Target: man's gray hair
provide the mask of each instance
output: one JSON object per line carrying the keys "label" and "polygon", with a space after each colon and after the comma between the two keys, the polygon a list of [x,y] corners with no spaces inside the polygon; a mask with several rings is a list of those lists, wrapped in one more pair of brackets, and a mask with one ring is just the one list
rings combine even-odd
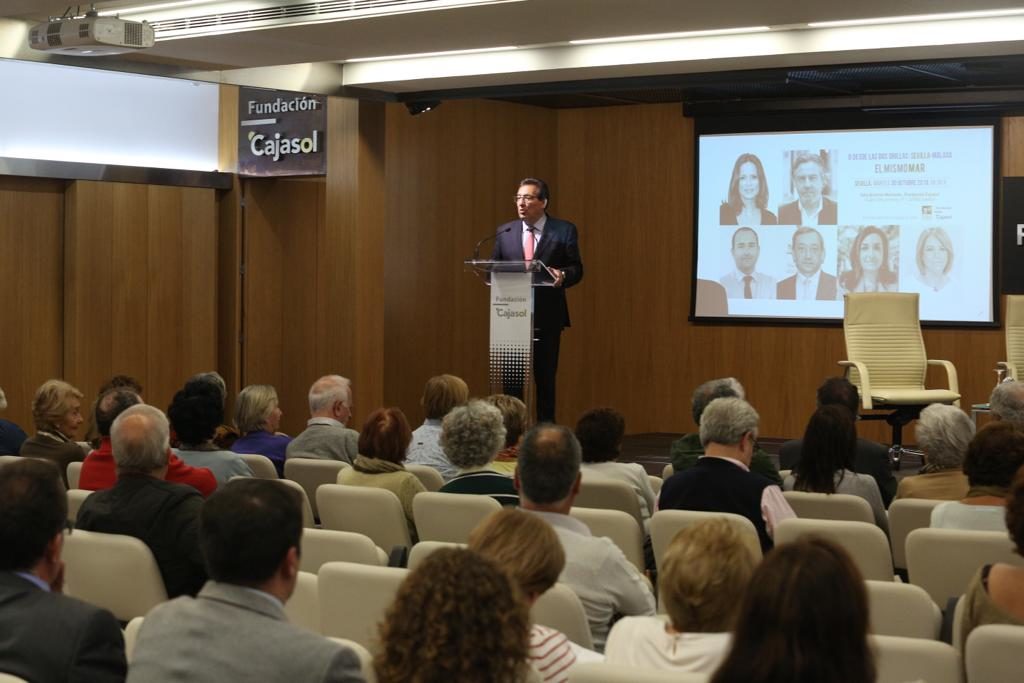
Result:
{"label": "man's gray hair", "polygon": [[147,474],[167,464],[169,448],[169,423],[163,412],[151,405],[137,404],[123,411],[114,421],[111,427],[112,450],[118,473],[140,473]]}
{"label": "man's gray hair", "polygon": [[347,406],[351,406],[351,381],[339,375],[325,375],[313,383],[308,395],[310,413],[314,414],[323,411],[337,401],[341,401]]}
{"label": "man's gray hair", "polygon": [[755,409],[742,398],[718,398],[710,402],[704,410],[700,425],[700,438],[702,446],[706,447],[710,443],[732,446],[739,444],[745,434],[750,433],[756,438],[759,425],[759,416]]}
{"label": "man's gray hair", "polygon": [[1011,381],[998,384],[991,394],[989,401],[991,410],[994,416],[1010,423],[1019,428],[1024,428],[1024,382]]}
{"label": "man's gray hair", "polygon": [[581,447],[573,432],[565,426],[546,423],[534,427],[526,433],[520,446],[517,457],[517,472],[522,494],[531,502],[539,504],[552,504],[565,500],[569,495],[580,471]]}
{"label": "man's gray hair", "polygon": [[952,469],[962,467],[968,446],[975,433],[975,424],[961,409],[951,405],[931,404],[921,411],[916,428],[917,445],[924,450],[929,464],[941,469]]}
{"label": "man's gray hair", "polygon": [[743,387],[735,377],[726,377],[707,381],[697,387],[693,393],[691,401],[693,419],[695,424],[700,425],[702,414],[708,404],[715,399],[728,397],[745,398],[745,392]]}
{"label": "man's gray hair", "polygon": [[452,463],[461,469],[481,467],[490,463],[504,445],[506,431],[501,411],[496,407],[484,401],[475,399],[462,406],[455,407],[443,418],[440,444],[445,454]]}
{"label": "man's gray hair", "polygon": [[226,400],[227,390],[225,381],[221,375],[215,371],[196,373],[188,381],[189,383],[196,382],[206,383],[216,387],[220,394],[222,403]]}

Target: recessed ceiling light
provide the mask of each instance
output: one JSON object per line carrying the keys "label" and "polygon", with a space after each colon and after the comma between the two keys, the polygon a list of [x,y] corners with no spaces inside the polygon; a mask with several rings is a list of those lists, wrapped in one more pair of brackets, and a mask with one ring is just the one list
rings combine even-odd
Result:
{"label": "recessed ceiling light", "polygon": [[576,45],[647,41],[652,40],[664,40],[682,38],[701,37],[766,32],[772,29],[768,26],[756,26],[752,27],[690,31],[682,32],[636,35],[588,39],[569,40],[569,44]]}
{"label": "recessed ceiling light", "polygon": [[1005,10],[993,10],[913,15],[830,21],[820,22],[811,22],[806,25],[812,28],[823,28],[868,25],[890,24],[965,19],[988,18],[1020,15],[1024,14],[1024,9],[1009,9]]}
{"label": "recessed ceiling light", "polygon": [[450,56],[457,55],[478,54],[494,52],[509,51],[519,49],[515,46],[502,46],[496,47],[421,53],[371,57],[355,58],[344,60],[348,63],[386,61]]}

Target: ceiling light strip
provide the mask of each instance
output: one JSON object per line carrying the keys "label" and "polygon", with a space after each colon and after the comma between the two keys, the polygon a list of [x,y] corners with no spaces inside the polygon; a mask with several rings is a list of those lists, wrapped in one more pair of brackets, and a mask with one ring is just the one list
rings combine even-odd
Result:
{"label": "ceiling light strip", "polygon": [[868,18],[817,22],[811,22],[806,25],[812,28],[833,28],[859,26],[925,22],[938,21],[963,20],[1004,17],[1024,15],[1024,9],[1009,9],[1005,10],[990,10],[901,16]]}
{"label": "ceiling light strip", "polygon": [[596,38],[570,40],[569,43],[573,45],[603,44],[625,42],[635,42],[700,37],[732,35],[768,32],[772,30],[770,26],[754,26],[750,27],[705,30],[681,32]]}

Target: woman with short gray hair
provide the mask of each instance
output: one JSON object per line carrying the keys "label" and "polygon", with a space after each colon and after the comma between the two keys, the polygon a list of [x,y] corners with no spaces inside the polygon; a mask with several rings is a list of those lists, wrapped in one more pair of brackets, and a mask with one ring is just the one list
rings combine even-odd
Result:
{"label": "woman with short gray hair", "polygon": [[453,408],[443,419],[440,444],[447,458],[459,469],[458,474],[441,488],[440,492],[489,495],[504,506],[518,506],[519,498],[511,477],[496,472],[489,466],[504,445],[506,432],[502,415],[498,408],[483,401],[473,399],[465,405]]}
{"label": "woman with short gray hair", "polygon": [[975,425],[963,411],[952,405],[932,404],[921,411],[916,430],[917,443],[924,456],[925,464],[917,475],[906,477],[900,481],[895,498],[912,498],[946,500],[960,500],[967,495],[969,484],[962,467],[968,446],[975,433]]}
{"label": "woman with short gray hair", "polygon": [[235,424],[242,436],[232,444],[231,449],[235,453],[264,455],[273,462],[279,477],[284,477],[283,472],[287,445],[292,441],[291,437],[277,432],[282,416],[275,387],[268,385],[249,385],[240,392],[235,404]]}

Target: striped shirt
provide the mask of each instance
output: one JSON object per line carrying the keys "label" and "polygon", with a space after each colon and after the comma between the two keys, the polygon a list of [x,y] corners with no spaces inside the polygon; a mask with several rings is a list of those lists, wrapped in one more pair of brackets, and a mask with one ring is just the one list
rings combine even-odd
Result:
{"label": "striped shirt", "polygon": [[540,625],[535,624],[531,627],[529,659],[532,667],[537,672],[544,683],[563,683],[568,681],[568,671],[576,661],[576,657],[566,636],[559,631]]}

